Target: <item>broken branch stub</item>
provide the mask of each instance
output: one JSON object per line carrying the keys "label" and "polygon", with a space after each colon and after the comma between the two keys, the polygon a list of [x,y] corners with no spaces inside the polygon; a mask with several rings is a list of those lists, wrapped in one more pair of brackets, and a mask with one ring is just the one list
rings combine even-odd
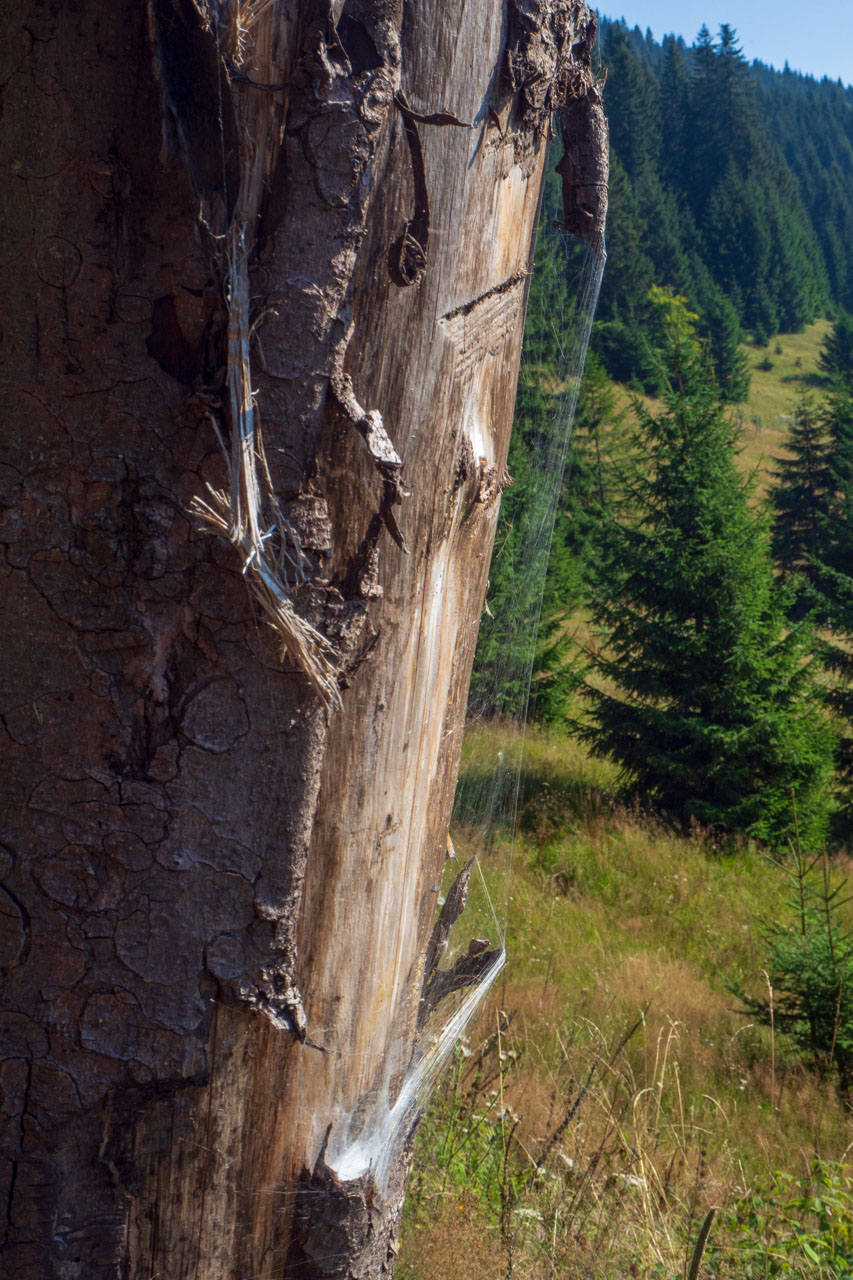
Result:
{"label": "broken branch stub", "polygon": [[422,999],[420,1020],[422,1024],[441,1001],[454,992],[481,983],[501,957],[503,951],[499,948],[490,950],[488,940],[472,939],[467,952],[456,960],[451,968],[446,970],[438,969],[426,987]]}
{"label": "broken branch stub", "polygon": [[489,950],[489,939],[471,939],[465,954],[459,957],[449,969],[440,969],[439,965],[446,950],[449,938],[455,924],[467,904],[470,877],[474,862],[473,856],[463,866],[453,881],[431,933],[426,953],[418,1025],[422,1027],[441,1000],[454,992],[481,982],[502,954],[500,949]]}

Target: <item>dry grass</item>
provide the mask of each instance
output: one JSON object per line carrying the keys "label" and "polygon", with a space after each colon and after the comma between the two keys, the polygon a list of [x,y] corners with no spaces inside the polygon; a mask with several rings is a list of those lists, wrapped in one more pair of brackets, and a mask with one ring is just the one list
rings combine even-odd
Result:
{"label": "dry grass", "polygon": [[408,1227],[405,1248],[396,1271],[398,1280],[411,1280],[425,1276],[449,1280],[495,1280],[503,1274],[505,1266],[501,1241],[491,1232],[485,1231],[477,1211],[476,1197],[458,1188],[451,1188],[447,1193],[431,1198],[426,1212],[418,1214]]}
{"label": "dry grass", "polygon": [[[818,1079],[792,1049],[777,1038],[771,1060],[770,1034],[740,1016],[726,982],[762,983],[757,917],[779,915],[786,891],[776,867],[753,848],[718,851],[698,832],[690,839],[614,801],[612,770],[564,738],[535,730],[528,735],[511,886],[506,885],[510,833],[505,831],[484,848],[472,826],[455,833],[460,856],[478,850],[492,899],[507,904],[508,976],[493,991],[453,1076],[442,1084],[422,1133],[399,1270],[400,1280],[468,1280],[475,1275],[608,1280],[624,1277],[683,1277],[702,1221],[710,1207],[733,1205],[748,1188],[766,1185],[778,1169],[801,1178],[810,1158],[842,1159],[853,1141],[853,1119],[843,1111],[831,1083]],[[517,746],[506,729],[480,725],[465,744],[462,778]],[[710,1236],[720,1276],[741,1277],[745,1271],[725,1251],[727,1226],[719,1217]],[[566,1130],[553,1140],[595,1065],[593,1077]],[[472,900],[466,924],[475,932],[485,907]],[[619,1042],[640,1021],[626,1045]]]}

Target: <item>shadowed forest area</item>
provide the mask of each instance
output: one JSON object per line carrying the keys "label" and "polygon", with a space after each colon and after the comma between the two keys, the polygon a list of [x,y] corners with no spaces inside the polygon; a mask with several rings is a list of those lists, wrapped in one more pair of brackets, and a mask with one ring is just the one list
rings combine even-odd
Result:
{"label": "shadowed forest area", "polygon": [[[544,230],[537,248],[510,461],[474,675],[453,835],[460,860],[477,853],[493,900],[506,902],[508,969],[465,1040],[420,1132],[399,1272],[406,1280],[509,1277],[850,1277],[853,1273],[853,235],[853,89],[744,61],[733,28],[703,29],[691,47],[604,20],[599,44],[612,142],[608,260],[562,484],[540,621],[519,533],[538,484],[532,460],[561,386],[559,326],[568,290]],[[465,801],[495,762],[520,755],[523,736],[503,718],[500,698],[483,714],[477,689],[503,683],[505,715],[519,702],[531,658],[533,671],[516,815],[488,834]],[[529,650],[506,655],[499,621],[515,612]],[[550,177],[541,224],[553,218],[558,189]]]}

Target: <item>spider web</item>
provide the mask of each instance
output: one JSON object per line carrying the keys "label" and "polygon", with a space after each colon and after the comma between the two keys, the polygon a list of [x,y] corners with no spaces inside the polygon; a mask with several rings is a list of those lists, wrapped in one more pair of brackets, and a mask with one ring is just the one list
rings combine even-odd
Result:
{"label": "spider web", "polygon": [[[451,825],[460,853],[447,861],[439,912],[463,874],[468,878],[466,902],[443,945],[440,972],[448,974],[470,954],[472,942],[488,944],[489,963],[471,984],[442,1000],[427,1020],[402,1083],[393,1088],[390,1064],[370,1102],[357,1116],[339,1118],[326,1162],[343,1181],[371,1174],[381,1187],[441,1071],[506,963],[506,922],[524,742],[547,569],[572,426],[604,264],[590,246],[554,226],[560,212],[558,185],[550,173],[542,208],[522,358],[522,380],[540,381],[544,349],[551,353],[553,375],[539,420],[517,419],[514,430],[523,430],[528,471],[524,493],[512,512],[512,541],[498,539],[493,557],[512,555],[511,577],[523,583],[521,607],[499,609],[488,621],[491,651],[500,657],[480,667],[469,706],[469,733],[483,723],[491,728],[487,741],[500,740],[500,748],[463,770]],[[478,423],[464,424],[469,436],[481,429]]]}

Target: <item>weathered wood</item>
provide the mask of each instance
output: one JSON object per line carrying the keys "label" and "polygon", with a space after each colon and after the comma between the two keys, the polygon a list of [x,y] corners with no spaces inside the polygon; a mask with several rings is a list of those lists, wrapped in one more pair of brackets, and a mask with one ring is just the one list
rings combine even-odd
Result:
{"label": "weathered wood", "polygon": [[[464,705],[505,465],[538,200],[552,110],[590,88],[588,11],[576,0],[510,0],[507,13],[486,0],[347,0],[217,5],[213,0],[86,0],[63,5],[21,0],[3,10],[0,255],[3,267],[0,624],[3,650],[0,897],[3,1267],[20,1278],[375,1276],[391,1268],[415,1114],[405,1111],[386,1178],[335,1173],[342,1146],[393,1098],[416,1052],[420,1005],[457,765]],[[190,511],[204,496],[233,541],[213,536]]]}

